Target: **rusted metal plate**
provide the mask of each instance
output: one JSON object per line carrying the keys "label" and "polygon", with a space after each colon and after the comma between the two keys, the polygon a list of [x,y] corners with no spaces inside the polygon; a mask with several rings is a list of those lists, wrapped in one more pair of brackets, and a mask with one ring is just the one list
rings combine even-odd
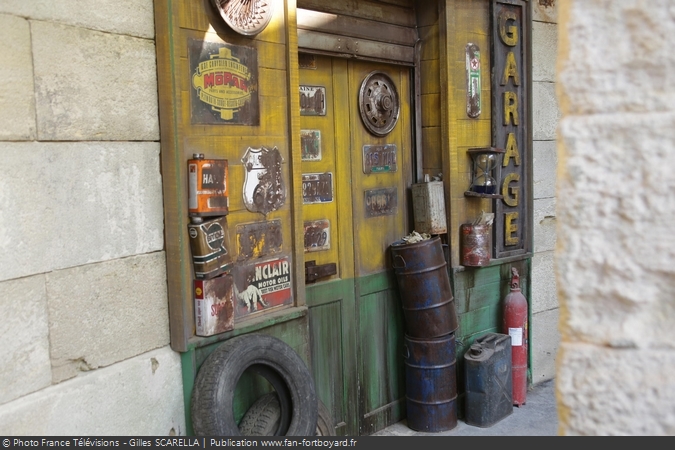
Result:
{"label": "rusted metal plate", "polygon": [[306,69],[315,70],[317,69],[316,60],[316,56],[312,54],[303,52],[298,52],[298,61],[300,69]]}
{"label": "rusted metal plate", "polygon": [[330,234],[331,232],[329,220],[325,219],[320,220],[308,221],[304,221],[304,248],[305,252],[312,252],[330,249]]}
{"label": "rusted metal plate", "polygon": [[258,73],[257,50],[254,48],[207,41],[190,38],[188,42],[188,48],[191,79],[191,120],[193,124],[220,124],[259,125]]}
{"label": "rusted metal plate", "polygon": [[391,144],[389,145],[363,145],[363,174],[389,172],[396,172],[398,167],[397,164],[397,150],[396,145]]}
{"label": "rusted metal plate", "polygon": [[302,174],[303,204],[324,203],[332,202],[334,197],[332,173],[328,172],[324,173]]}
{"label": "rusted metal plate", "polygon": [[384,188],[364,191],[365,209],[366,217],[375,217],[387,215],[394,215],[397,213],[398,201],[398,190],[395,187],[391,188]]}
{"label": "rusted metal plate", "polygon": [[262,258],[276,254],[281,252],[283,244],[283,237],[281,220],[279,219],[268,221],[236,225],[236,235],[238,256],[237,257],[238,261]]}
{"label": "rusted metal plate", "polygon": [[301,130],[301,139],[302,161],[320,161],[322,157],[321,140],[321,134],[320,130]]}
{"label": "rusted metal plate", "polygon": [[300,93],[300,112],[301,116],[326,116],[326,88],[323,86],[314,86],[302,85],[299,87]]}
{"label": "rusted metal plate", "polygon": [[286,201],[286,188],[281,169],[282,157],[277,147],[270,149],[264,147],[258,148],[249,147],[241,160],[246,170],[243,191],[244,202],[247,209],[252,212],[258,212],[265,215],[280,208]]}
{"label": "rusted metal plate", "polygon": [[253,314],[274,310],[282,306],[292,304],[292,291],[291,287],[292,273],[292,267],[289,257],[285,256],[249,264],[238,264],[233,270],[235,285],[235,322]]}
{"label": "rusted metal plate", "polygon": [[467,115],[472,118],[476,118],[480,116],[481,110],[481,59],[479,46],[477,44],[469,43],[466,46],[466,67],[467,89]]}
{"label": "rusted metal plate", "polygon": [[314,283],[316,280],[337,274],[337,263],[330,263],[318,265],[313,261],[307,261],[305,264],[305,283]]}
{"label": "rusted metal plate", "polygon": [[505,150],[502,165],[502,179],[499,193],[504,198],[495,200],[494,241],[494,259],[523,254],[529,251],[531,212],[528,199],[532,196],[529,177],[531,162],[531,149],[528,112],[529,95],[528,60],[529,34],[528,2],[521,0],[492,1],[492,51],[494,76],[492,82],[493,108],[492,106],[494,142],[495,146]]}

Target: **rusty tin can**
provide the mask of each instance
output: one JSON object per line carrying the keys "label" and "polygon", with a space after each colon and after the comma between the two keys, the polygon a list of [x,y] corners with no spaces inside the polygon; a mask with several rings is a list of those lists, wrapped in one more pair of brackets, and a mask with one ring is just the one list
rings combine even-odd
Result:
{"label": "rusty tin can", "polygon": [[200,217],[192,217],[191,222],[188,226],[188,231],[193,262],[194,274],[196,279],[207,279],[215,277],[223,273],[229,269],[232,263],[227,226],[226,216],[222,216],[217,218],[205,221]]}
{"label": "rusty tin can", "polygon": [[491,258],[492,232],[492,226],[481,224],[477,225],[471,224],[461,224],[460,229],[461,238],[460,241],[461,265],[466,266],[475,266],[480,267],[489,265]]}
{"label": "rusty tin can", "polygon": [[229,274],[224,274],[220,276],[205,280],[194,280],[195,320],[195,334],[199,336],[210,336],[234,329],[234,289],[233,276]]}
{"label": "rusty tin can", "polygon": [[220,159],[205,159],[203,154],[199,153],[194,153],[192,159],[188,160],[188,212],[190,216],[200,216],[198,217],[227,215],[229,211],[228,183],[228,161]]}

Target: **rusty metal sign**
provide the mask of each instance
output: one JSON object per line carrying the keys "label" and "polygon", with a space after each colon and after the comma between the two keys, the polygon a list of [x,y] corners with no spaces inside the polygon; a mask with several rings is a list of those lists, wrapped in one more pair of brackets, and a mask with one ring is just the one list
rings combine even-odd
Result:
{"label": "rusty metal sign", "polygon": [[237,261],[256,259],[273,255],[281,252],[283,243],[282,225],[280,219],[276,219],[271,221],[242,224],[236,226],[236,237],[238,254]]}
{"label": "rusty metal sign", "polygon": [[272,310],[282,306],[292,304],[293,299],[291,286],[292,276],[290,257],[284,256],[250,264],[239,264],[233,270],[235,284],[234,288],[235,300],[235,322],[253,314]]}
{"label": "rusty metal sign", "polygon": [[467,115],[472,118],[476,118],[480,116],[481,110],[481,63],[480,50],[478,44],[468,43],[465,48],[466,52],[466,67],[467,89]]}
{"label": "rusty metal sign", "polygon": [[394,188],[385,188],[370,190],[366,190],[364,194],[366,217],[375,217],[387,215],[395,215],[397,211],[398,199],[397,188],[393,187]]}
{"label": "rusty metal sign", "polygon": [[391,144],[387,145],[363,145],[363,173],[366,174],[374,173],[395,172],[397,171],[397,150],[396,145]]}
{"label": "rusty metal sign", "polygon": [[302,85],[299,87],[300,93],[300,112],[301,116],[326,116],[326,88],[322,86],[314,86]]}
{"label": "rusty metal sign", "polygon": [[501,171],[502,178],[498,193],[503,197],[495,201],[494,238],[494,250],[493,255],[495,259],[524,254],[530,251],[531,213],[528,200],[531,196],[531,182],[528,177],[531,172],[531,144],[528,129],[528,100],[530,93],[528,87],[528,51],[529,43],[528,26],[529,2],[522,0],[492,1],[492,62],[494,75],[492,79],[492,110],[493,136],[495,147],[504,149]]}
{"label": "rusty metal sign", "polygon": [[324,173],[320,173],[302,174],[302,182],[303,204],[324,203],[332,202],[334,197],[333,192],[333,182],[332,173],[328,172]]}
{"label": "rusty metal sign", "polygon": [[305,252],[312,252],[330,249],[330,224],[329,220],[324,219],[322,220],[308,221],[304,222],[304,248]]}
{"label": "rusty metal sign", "polygon": [[315,70],[317,69],[316,58],[314,54],[299,52],[298,55],[298,61],[300,69],[306,69]]}
{"label": "rusty metal sign", "polygon": [[246,170],[243,192],[244,204],[249,211],[261,213],[265,215],[280,208],[286,201],[286,188],[282,176],[281,166],[283,159],[277,147],[270,149],[264,147],[254,148],[249,147],[241,160]]}
{"label": "rusty metal sign", "polygon": [[191,79],[191,120],[193,124],[218,124],[259,125],[258,73],[257,50],[253,48],[206,41],[190,38],[188,42],[188,48]]}
{"label": "rusty metal sign", "polygon": [[321,134],[319,130],[301,130],[301,139],[302,161],[320,161],[322,157],[321,148]]}

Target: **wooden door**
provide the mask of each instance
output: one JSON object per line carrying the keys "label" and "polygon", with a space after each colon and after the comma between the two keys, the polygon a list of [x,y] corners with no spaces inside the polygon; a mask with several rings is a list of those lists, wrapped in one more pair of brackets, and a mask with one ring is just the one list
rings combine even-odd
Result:
{"label": "wooden door", "polygon": [[[404,417],[404,387],[402,346],[404,329],[402,311],[390,262],[389,245],[408,233],[408,189],[412,181],[411,160],[412,151],[409,68],[314,55],[301,57],[300,75],[303,190],[303,216],[305,224],[305,262],[320,267],[335,263],[335,273],[307,284],[307,302],[310,312],[310,335],[313,371],[319,397],[332,414],[339,435],[362,435],[374,432]],[[360,98],[368,98],[370,106],[382,100],[382,94],[361,90],[364,80],[370,81],[367,87],[384,85],[386,89],[395,88],[397,96],[393,101],[400,111],[395,126],[383,136],[366,129],[360,112]]]}

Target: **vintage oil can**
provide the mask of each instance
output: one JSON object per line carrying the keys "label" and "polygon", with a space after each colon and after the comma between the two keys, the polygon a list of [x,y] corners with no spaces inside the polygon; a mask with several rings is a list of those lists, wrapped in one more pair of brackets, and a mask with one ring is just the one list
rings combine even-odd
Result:
{"label": "vintage oil can", "polygon": [[188,160],[188,212],[190,216],[198,216],[198,217],[227,215],[229,211],[228,182],[228,161],[221,159],[205,159],[203,153],[194,153],[192,159]]}
{"label": "vintage oil can", "polygon": [[194,280],[195,332],[196,336],[210,336],[234,329],[234,289],[233,276],[229,274],[224,274],[210,279],[203,279]]}
{"label": "vintage oil can", "polygon": [[207,279],[215,277],[223,273],[229,269],[232,263],[226,217],[226,215],[206,221],[200,217],[192,217],[191,222],[188,226],[188,231],[193,262],[194,274],[196,279]]}

